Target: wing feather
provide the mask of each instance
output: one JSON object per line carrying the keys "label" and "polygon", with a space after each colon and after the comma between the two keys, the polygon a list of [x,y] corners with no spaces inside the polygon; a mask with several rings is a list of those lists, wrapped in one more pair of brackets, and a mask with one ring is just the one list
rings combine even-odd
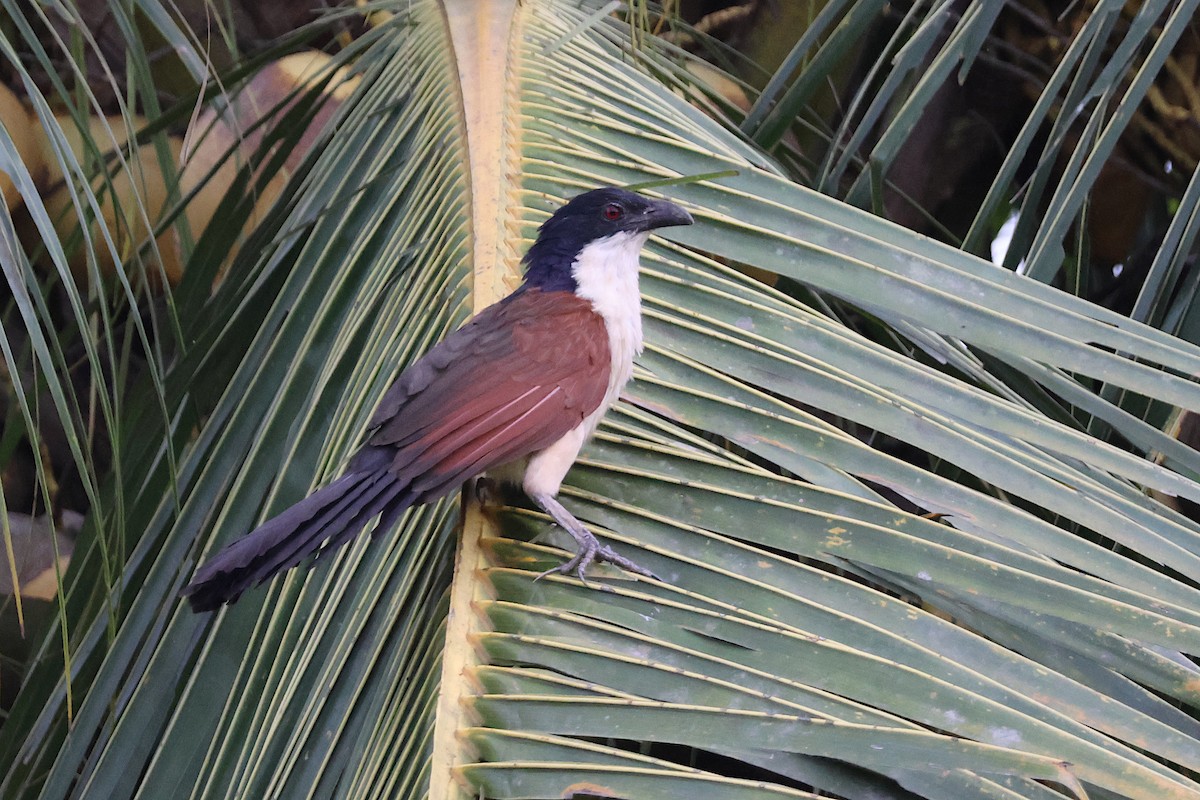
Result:
{"label": "wing feather", "polygon": [[400,485],[408,486],[415,502],[435,497],[474,475],[547,447],[575,427],[600,406],[607,391],[611,361],[605,324],[589,303],[569,292],[526,290],[490,307],[411,366],[386,394],[371,423],[376,427],[367,444],[395,449],[390,470]]}

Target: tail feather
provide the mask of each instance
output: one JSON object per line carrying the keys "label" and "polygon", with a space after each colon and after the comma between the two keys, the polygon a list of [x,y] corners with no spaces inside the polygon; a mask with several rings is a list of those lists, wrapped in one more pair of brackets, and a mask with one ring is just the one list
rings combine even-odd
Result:
{"label": "tail feather", "polygon": [[340,530],[328,539],[316,554],[318,559],[339,548],[360,533],[370,519],[383,511],[380,521],[372,531],[372,541],[381,530],[380,526],[386,524],[388,528],[398,515],[411,504],[411,496],[393,483],[385,487],[366,505],[361,508],[345,522],[340,525]]}
{"label": "tail feather", "polygon": [[407,505],[405,494],[389,472],[372,470],[364,472],[352,471],[307,497],[216,554],[203,565],[183,592],[196,612],[212,610],[225,603],[235,602],[243,592],[283,570],[296,565],[309,555],[326,553],[352,539],[369,519],[382,511],[387,517],[398,513],[389,504]]}
{"label": "tail feather", "polygon": [[360,511],[374,500],[381,490],[380,484],[390,482],[385,476],[366,476],[355,485],[349,488],[310,520],[293,528],[293,532],[273,551],[272,568],[271,574],[290,568],[300,563],[305,557],[325,550],[331,537],[345,534],[344,542],[357,533],[358,529],[346,530]]}

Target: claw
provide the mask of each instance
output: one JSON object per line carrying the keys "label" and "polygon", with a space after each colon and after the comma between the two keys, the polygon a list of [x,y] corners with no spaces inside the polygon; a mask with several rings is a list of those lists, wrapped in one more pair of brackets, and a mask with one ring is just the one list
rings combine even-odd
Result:
{"label": "claw", "polygon": [[532,495],[532,499],[564,529],[575,539],[578,546],[577,551],[572,558],[560,565],[540,573],[534,581],[551,574],[575,575],[585,586],[589,586],[585,576],[587,568],[595,561],[610,563],[624,570],[658,580],[662,580],[656,574],[619,554],[608,545],[601,545],[594,535],[552,497],[548,495]]}
{"label": "claw", "polygon": [[481,507],[490,507],[499,504],[499,497],[500,487],[496,481],[486,476],[481,476],[476,479],[474,486],[475,498]]}
{"label": "claw", "polygon": [[662,579],[650,570],[645,568],[633,561],[619,554],[609,546],[605,545],[600,547],[595,555],[595,559],[602,562],[610,563],[624,570],[638,574],[657,580],[661,581]]}

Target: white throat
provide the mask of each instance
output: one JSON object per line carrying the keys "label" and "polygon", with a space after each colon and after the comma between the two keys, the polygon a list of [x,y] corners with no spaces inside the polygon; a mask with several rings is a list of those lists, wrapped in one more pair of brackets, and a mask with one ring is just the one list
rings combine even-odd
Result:
{"label": "white throat", "polygon": [[642,332],[638,276],[640,252],[649,236],[649,232],[620,232],[593,242],[582,249],[572,265],[572,273],[577,285],[576,295],[592,302],[593,308],[603,317],[608,334],[612,361],[608,392],[600,413],[613,402],[631,375],[634,357],[642,351]]}

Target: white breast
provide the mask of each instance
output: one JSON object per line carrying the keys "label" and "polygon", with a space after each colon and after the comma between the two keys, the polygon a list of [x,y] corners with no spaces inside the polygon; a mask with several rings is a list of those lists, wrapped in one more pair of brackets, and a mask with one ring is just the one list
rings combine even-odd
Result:
{"label": "white breast", "polygon": [[638,276],[640,252],[650,233],[622,232],[594,242],[583,248],[571,268],[577,285],[577,295],[590,301],[595,309],[604,319],[608,334],[612,361],[608,392],[595,417],[595,424],[615,399],[631,376],[635,356],[641,353],[643,344]]}
{"label": "white breast", "polygon": [[581,251],[571,268],[577,285],[576,294],[592,303],[593,308],[603,317],[607,331],[612,362],[607,392],[600,406],[577,427],[552,445],[530,457],[524,472],[522,483],[527,494],[556,494],[563,479],[583,446],[631,376],[635,356],[641,353],[643,346],[638,278],[639,254],[650,234],[622,232],[591,243]]}

